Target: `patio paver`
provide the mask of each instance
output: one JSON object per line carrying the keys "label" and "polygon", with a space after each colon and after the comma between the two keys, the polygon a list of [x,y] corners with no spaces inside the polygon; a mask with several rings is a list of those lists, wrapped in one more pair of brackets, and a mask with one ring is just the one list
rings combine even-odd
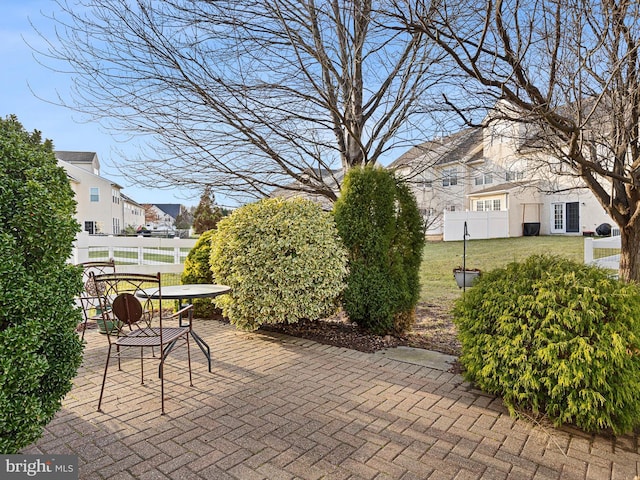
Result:
{"label": "patio paver", "polygon": [[78,454],[80,479],[265,479],[269,480],[292,479],[608,479],[633,480],[640,472],[640,453],[637,436],[610,437],[589,435],[572,428],[557,429],[509,417],[500,400],[475,389],[457,375],[424,366],[280,335],[239,332],[234,327],[214,321],[195,320],[195,328],[212,347],[213,373],[208,373],[206,360],[197,348],[192,348],[193,387],[188,386],[185,348],[172,352],[165,368],[166,416],[160,416],[159,382],[149,361],[144,385],[139,385],[139,361],[131,360],[123,365],[125,372],[109,372],[102,414],[96,411],[107,340],[94,330],[88,331],[84,363],[56,418],[48,425],[42,438],[21,453]]}

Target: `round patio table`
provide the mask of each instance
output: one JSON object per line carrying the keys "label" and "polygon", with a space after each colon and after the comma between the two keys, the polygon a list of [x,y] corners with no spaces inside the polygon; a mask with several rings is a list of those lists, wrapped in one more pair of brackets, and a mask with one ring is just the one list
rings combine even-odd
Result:
{"label": "round patio table", "polygon": [[[179,309],[186,305],[191,304],[194,299],[211,298],[231,292],[231,287],[225,285],[213,284],[185,284],[183,285],[178,285],[162,287],[161,292],[162,299],[171,300],[177,300],[179,304]],[[209,372],[211,372],[211,357],[209,345],[192,329],[190,333],[207,359]],[[139,292],[139,296],[154,299],[158,299],[160,295],[156,292],[152,293]],[[191,322],[193,313],[193,309],[189,309],[189,321]],[[181,316],[180,321],[180,326],[185,326]]]}

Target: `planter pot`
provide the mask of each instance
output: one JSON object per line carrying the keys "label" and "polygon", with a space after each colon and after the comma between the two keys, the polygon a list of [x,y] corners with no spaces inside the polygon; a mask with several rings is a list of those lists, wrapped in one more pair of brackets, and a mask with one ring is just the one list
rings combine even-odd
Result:
{"label": "planter pot", "polygon": [[106,322],[102,319],[97,319],[97,324],[99,333],[105,334],[109,333],[113,333],[117,332],[118,327],[122,327],[122,322],[118,322],[118,324],[111,320],[107,320]]}
{"label": "planter pot", "polygon": [[459,269],[454,269],[453,271],[455,279],[459,288],[467,287],[471,287],[482,273],[479,269],[469,269],[465,270]]}

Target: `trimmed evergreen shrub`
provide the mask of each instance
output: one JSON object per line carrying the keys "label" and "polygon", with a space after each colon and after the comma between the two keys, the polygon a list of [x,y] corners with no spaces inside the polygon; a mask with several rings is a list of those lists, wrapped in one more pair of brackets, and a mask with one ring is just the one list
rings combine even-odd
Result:
{"label": "trimmed evergreen shrub", "polygon": [[340,241],[332,216],[316,204],[306,200],[274,198],[243,206],[219,222],[217,229],[212,239],[211,256],[211,265],[216,282],[231,286],[232,293],[215,298],[215,303],[223,309],[223,314],[234,324],[242,329],[253,330],[263,324],[284,323],[294,323],[301,319],[319,319],[335,311],[338,297],[344,287],[346,253]]}
{"label": "trimmed evergreen shrub", "polygon": [[616,434],[630,431],[640,423],[640,288],[635,284],[627,284],[609,277],[605,271],[557,257],[536,255],[521,263],[512,263],[503,268],[485,273],[454,307],[454,319],[458,328],[463,352],[460,360],[466,369],[465,377],[485,391],[502,396],[512,415],[519,409],[547,414],[557,425],[571,423],[586,431],[595,432],[609,428]]}
{"label": "trimmed evergreen shrub", "polygon": [[75,202],[65,171],[58,166],[50,142],[41,143],[40,132],[27,133],[15,116],[0,121],[0,259],[0,387],[0,454],[15,453],[41,436],[42,430],[60,407],[62,398],[70,390],[82,358],[82,344],[75,330],[82,319],[80,310],[75,307],[74,298],[82,289],[81,270],[67,263],[79,225],[73,217]]}
{"label": "trimmed evergreen shrub", "polygon": [[[211,239],[216,230],[208,230],[200,235],[196,243],[187,256],[184,266],[184,270],[181,277],[181,284],[211,284],[215,283],[210,263],[211,251]],[[193,315],[198,318],[213,318],[221,312],[210,299],[193,299]]]}
{"label": "trimmed evergreen shrub", "polygon": [[419,275],[424,239],[421,217],[414,196],[406,184],[396,179],[392,173],[380,168],[367,167],[363,169],[352,169],[345,177],[340,197],[335,205],[334,211],[337,227],[349,253],[347,287],[343,295],[343,306],[350,319],[359,325],[377,334],[400,333],[410,330],[415,320],[415,308],[420,294]]}

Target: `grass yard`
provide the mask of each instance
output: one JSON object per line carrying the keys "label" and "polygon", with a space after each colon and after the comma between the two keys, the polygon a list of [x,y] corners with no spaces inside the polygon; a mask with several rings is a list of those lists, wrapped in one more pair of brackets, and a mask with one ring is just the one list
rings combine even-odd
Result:
{"label": "grass yard", "polygon": [[[537,236],[482,240],[467,240],[466,251],[466,268],[478,268],[485,271],[503,266],[510,262],[522,260],[533,254],[547,254],[563,256],[579,262],[583,262],[584,240],[583,236]],[[453,269],[463,264],[463,241],[454,242],[428,242],[425,246],[421,271],[421,301],[433,305],[437,305],[444,309],[449,309],[453,302],[462,294],[462,290],[458,288],[453,276]]]}

